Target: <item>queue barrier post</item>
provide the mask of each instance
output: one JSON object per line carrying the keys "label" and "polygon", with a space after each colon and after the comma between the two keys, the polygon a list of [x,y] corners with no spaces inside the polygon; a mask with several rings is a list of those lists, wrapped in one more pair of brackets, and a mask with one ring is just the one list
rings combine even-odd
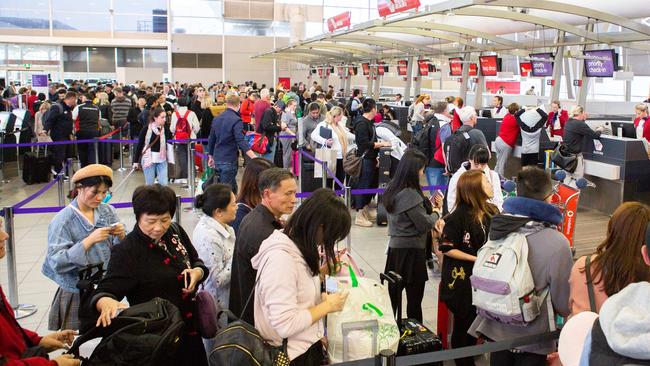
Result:
{"label": "queue barrier post", "polygon": [[73,169],[72,165],[73,159],[71,158],[67,158],[66,170],[66,174],[68,178],[68,191],[71,192],[73,188],[72,177],[73,173]]}
{"label": "queue barrier post", "polygon": [[58,200],[59,206],[65,206],[64,184],[64,169],[60,169],[62,170],[57,174],[57,180]]}
{"label": "queue barrier post", "polygon": [[95,136],[93,144],[94,145],[95,163],[98,164],[99,164],[99,138]]}
{"label": "queue barrier post", "polygon": [[322,188],[326,188],[327,186],[327,179],[328,175],[327,168],[327,162],[325,161],[323,161],[321,165],[322,173]]}
{"label": "queue barrier post", "polygon": [[377,357],[378,359],[376,363],[380,365],[381,366],[396,366],[396,353],[389,349],[386,349],[381,351]]}
{"label": "queue barrier post", "polygon": [[[351,187],[347,186],[345,186],[344,191],[344,200],[345,204],[348,209],[348,212],[351,208],[352,204]],[[346,244],[347,252],[349,253],[352,249],[351,231],[346,238]]]}
{"label": "queue barrier post", "polygon": [[[124,166],[124,159],[123,146],[122,142],[119,142],[118,144],[119,158],[120,168],[117,169],[117,171],[122,172],[126,170],[127,170]],[[120,129],[119,136],[119,137],[121,141],[122,132]]]}
{"label": "queue barrier post", "polygon": [[176,210],[174,218],[174,221],[179,225],[181,225],[181,215],[182,209],[181,205],[182,205],[181,197],[180,195],[176,195]]}
{"label": "queue barrier post", "polygon": [[[303,157],[301,151],[302,150],[299,150],[299,153],[297,154],[298,158],[298,186],[301,192],[303,188],[302,181],[302,180],[304,172],[303,165]],[[303,203],[302,202],[302,198],[299,198],[299,204]],[[299,149],[303,148],[299,147]]]}
{"label": "queue barrier post", "polygon": [[190,197],[195,197],[196,187],[195,174],[196,176],[195,169],[194,159],[195,149],[191,140],[188,144],[188,180],[190,192]]}
{"label": "queue barrier post", "polygon": [[129,159],[131,166],[133,165],[134,161],[134,150],[135,146],[131,143],[128,144],[129,148]]}
{"label": "queue barrier post", "polygon": [[37,307],[35,305],[27,304],[20,304],[18,298],[17,270],[16,265],[14,225],[14,216],[13,207],[4,207],[3,211],[5,220],[4,225],[4,229],[8,236],[6,243],[6,250],[8,273],[8,298],[16,319],[21,319],[32,315],[37,311]]}
{"label": "queue barrier post", "polygon": [[[1,163],[0,170],[0,183],[8,183],[11,181],[7,179],[5,179],[5,168],[6,164],[4,154],[4,149],[0,147],[0,165]],[[5,139],[5,132],[0,132],[0,143],[4,145]]]}

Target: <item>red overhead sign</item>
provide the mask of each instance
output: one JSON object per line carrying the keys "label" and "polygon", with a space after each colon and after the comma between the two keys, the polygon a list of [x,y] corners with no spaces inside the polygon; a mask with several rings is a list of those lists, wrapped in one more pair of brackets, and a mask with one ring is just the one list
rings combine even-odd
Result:
{"label": "red overhead sign", "polygon": [[399,60],[398,63],[398,75],[402,76],[406,76],[407,74],[407,60]]}
{"label": "red overhead sign", "polygon": [[479,56],[479,62],[482,76],[496,76],[498,71],[497,62],[497,58],[496,54],[491,56]]}
{"label": "red overhead sign", "polygon": [[346,12],[342,13],[328,19],[327,22],[329,32],[333,32],[338,29],[352,26],[351,25],[351,11]]}
{"label": "red overhead sign", "polygon": [[478,67],[476,63],[471,63],[469,66],[469,76],[477,76],[478,71]]}
{"label": "red overhead sign", "polygon": [[386,17],[392,14],[402,12],[413,9],[417,9],[420,5],[420,0],[377,0],[377,4],[378,12],[380,17]]}
{"label": "red overhead sign", "polygon": [[532,71],[532,64],[529,62],[521,62],[520,65],[520,76],[525,77],[531,76],[530,75]]}
{"label": "red overhead sign", "polygon": [[369,75],[370,70],[369,65],[369,63],[362,63],[362,67],[363,75]]}
{"label": "red overhead sign", "polygon": [[418,60],[418,64],[419,74],[421,76],[427,76],[429,71],[429,60]]}
{"label": "red overhead sign", "polygon": [[462,58],[451,58],[449,59],[450,71],[450,76],[462,76]]}
{"label": "red overhead sign", "polygon": [[384,75],[385,71],[384,64],[383,62],[378,62],[377,70],[377,74],[380,75]]}

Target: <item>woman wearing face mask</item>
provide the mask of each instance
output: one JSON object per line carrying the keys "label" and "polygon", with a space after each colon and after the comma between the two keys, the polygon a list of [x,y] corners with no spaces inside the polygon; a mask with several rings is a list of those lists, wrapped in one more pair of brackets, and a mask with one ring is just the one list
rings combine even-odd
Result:
{"label": "woman wearing face mask", "polygon": [[51,306],[48,322],[48,329],[55,330],[68,328],[79,329],[78,310],[80,300],[79,291],[76,286],[79,279],[79,270],[89,265],[103,263],[106,270],[111,253],[111,249],[125,237],[125,226],[121,224],[114,208],[107,204],[102,203],[112,185],[112,170],[101,164],[91,164],[77,171],[71,179],[75,187],[73,194],[77,197],[53,218],[48,227],[48,250],[41,272],[59,286]]}
{"label": "woman wearing face mask", "polygon": [[[80,366],[80,360],[74,359],[72,355],[66,354],[61,355],[50,361],[47,357],[47,353],[60,349],[72,344],[75,332],[69,329],[53,333],[43,337],[32,331],[22,328],[15,318],[13,310],[6,297],[0,285],[0,335],[0,360],[4,366]],[[6,251],[6,242],[10,237],[4,230],[4,222],[0,216],[0,259],[4,258]],[[44,352],[40,354],[36,352],[39,348]]]}
{"label": "woman wearing face mask", "polygon": [[[298,122],[296,114],[297,103],[295,99],[290,99],[286,101],[286,106],[281,116],[281,121],[287,125],[286,129],[280,133],[280,136],[295,136],[297,132]],[[292,145],[296,143],[296,139],[280,138],[283,152],[283,167],[289,170],[292,166],[292,159],[293,151]]]}
{"label": "woman wearing face mask", "polygon": [[[346,175],[343,169],[343,158],[347,152],[356,147],[355,142],[355,135],[348,130],[346,126],[346,118],[341,107],[333,107],[326,115],[326,119],[318,124],[311,134],[312,141],[336,151],[337,159],[336,170],[335,174],[338,180],[344,182]],[[332,185],[332,180],[328,179],[328,187]]]}
{"label": "woman wearing face mask", "polygon": [[148,122],[148,127],[141,130],[135,151],[133,168],[139,169],[141,164],[144,171],[145,181],[148,185],[153,184],[156,177],[161,185],[167,185],[168,181],[167,167],[168,161],[166,145],[166,141],[172,139],[172,134],[169,128],[165,125],[166,113],[163,108],[157,107],[149,113]]}
{"label": "woman wearing face mask", "polygon": [[206,354],[200,337],[195,331],[193,315],[196,311],[196,304],[192,300],[196,288],[209,274],[208,268],[203,264],[184,229],[179,225],[171,223],[176,210],[176,194],[171,188],[157,184],[141,186],[134,191],[132,199],[136,222],[134,229],[113,251],[106,274],[99,284],[90,302],[100,313],[96,326],[108,326],[120,311],[128,306],[120,302],[125,296],[130,305],[137,305],[159,297],[168,301],[179,308],[186,326],[174,358],[169,363],[175,365],[207,365]]}
{"label": "woman wearing face mask", "polygon": [[[194,231],[192,239],[198,254],[210,271],[210,275],[206,279],[204,285],[205,290],[209,292],[220,309],[228,309],[230,287],[231,267],[235,241],[235,232],[229,224],[235,220],[237,209],[236,198],[229,185],[217,183],[209,186],[204,192],[195,198],[195,207],[202,210],[203,214],[200,218]],[[206,352],[210,352],[214,343],[213,339],[204,339]],[[223,316],[220,320],[221,326],[225,326],[228,320]]]}

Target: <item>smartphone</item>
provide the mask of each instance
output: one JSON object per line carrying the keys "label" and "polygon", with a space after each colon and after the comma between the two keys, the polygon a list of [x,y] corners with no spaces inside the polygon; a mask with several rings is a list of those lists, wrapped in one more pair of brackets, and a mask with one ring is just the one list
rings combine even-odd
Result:
{"label": "smartphone", "polygon": [[116,222],[110,225],[111,228],[115,227],[121,223],[118,222]]}
{"label": "smartphone", "polygon": [[184,288],[189,288],[189,272],[185,272],[184,275]]}
{"label": "smartphone", "polygon": [[338,282],[335,278],[328,276],[326,278],[325,285],[325,289],[328,294],[332,294],[337,292],[338,290]]}

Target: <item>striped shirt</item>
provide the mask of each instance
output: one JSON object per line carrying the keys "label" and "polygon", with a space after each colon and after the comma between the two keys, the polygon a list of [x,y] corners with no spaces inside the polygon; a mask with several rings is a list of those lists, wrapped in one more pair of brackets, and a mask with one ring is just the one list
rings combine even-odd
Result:
{"label": "striped shirt", "polygon": [[113,126],[122,126],[126,121],[128,113],[131,107],[131,102],[128,98],[124,97],[118,98],[116,97],[111,103],[112,114],[113,120],[112,122]]}

